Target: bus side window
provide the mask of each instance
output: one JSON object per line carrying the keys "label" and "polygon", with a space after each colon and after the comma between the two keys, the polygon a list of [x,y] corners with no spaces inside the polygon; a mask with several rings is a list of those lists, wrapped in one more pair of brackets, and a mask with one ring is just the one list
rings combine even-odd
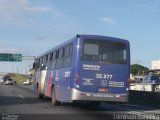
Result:
{"label": "bus side window", "polygon": [[38,60],[36,59],[33,65],[33,68],[36,72],[37,68]]}
{"label": "bus side window", "polygon": [[40,66],[41,64],[40,69],[43,70],[46,68],[46,56],[43,56],[41,59],[41,63]]}
{"label": "bus side window", "polygon": [[35,70],[36,72],[39,68],[39,59],[38,59],[34,62],[33,67]]}
{"label": "bus side window", "polygon": [[62,47],[59,51],[59,53],[58,58],[62,58],[64,55],[64,49]]}
{"label": "bus side window", "polygon": [[53,58],[53,53],[50,53],[50,60],[49,58],[50,62]]}
{"label": "bus side window", "polygon": [[35,69],[35,63],[34,61],[33,66],[32,68]]}
{"label": "bus side window", "polygon": [[46,69],[50,69],[50,54],[48,54],[46,60]]}
{"label": "bus side window", "polygon": [[63,63],[63,67],[70,67],[71,66],[72,54],[72,44],[67,46],[66,45],[64,56],[65,56],[64,59]]}
{"label": "bus side window", "polygon": [[45,55],[43,58],[43,63],[42,68],[43,70],[47,69],[47,67],[48,55]]}
{"label": "bus side window", "polygon": [[70,46],[68,45],[65,49],[64,57],[65,55],[65,57],[70,56]]}
{"label": "bus side window", "polygon": [[63,59],[64,55],[64,48],[60,48],[58,51],[57,59],[58,58],[56,61],[56,68],[62,68]]}
{"label": "bus side window", "polygon": [[70,47],[70,56],[72,56],[73,48],[73,44],[71,44]]}
{"label": "bus side window", "polygon": [[49,64],[49,69],[52,69],[52,65],[51,67],[53,57],[53,53],[54,52],[50,53]]}
{"label": "bus side window", "polygon": [[40,60],[39,58],[37,65],[38,68],[37,69],[41,68],[40,67]]}
{"label": "bus side window", "polygon": [[50,60],[50,69],[54,69],[55,68],[56,58],[56,53],[58,52],[55,51],[52,53],[51,53],[50,57],[51,55]]}

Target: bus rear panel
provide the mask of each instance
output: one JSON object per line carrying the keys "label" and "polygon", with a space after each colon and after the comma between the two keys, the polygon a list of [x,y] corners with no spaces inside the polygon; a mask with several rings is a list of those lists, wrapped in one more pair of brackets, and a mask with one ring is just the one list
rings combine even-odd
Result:
{"label": "bus rear panel", "polygon": [[130,65],[129,58],[130,60],[129,53],[129,43],[126,41],[113,38],[92,36],[88,37],[88,35],[86,39],[85,37],[78,38],[77,42],[77,46],[75,51],[77,52],[75,59],[76,62],[73,63],[75,67],[73,82],[74,82],[74,86],[71,93],[71,99],[74,100],[79,100],[98,101],[102,101],[123,102],[128,102],[128,82]]}

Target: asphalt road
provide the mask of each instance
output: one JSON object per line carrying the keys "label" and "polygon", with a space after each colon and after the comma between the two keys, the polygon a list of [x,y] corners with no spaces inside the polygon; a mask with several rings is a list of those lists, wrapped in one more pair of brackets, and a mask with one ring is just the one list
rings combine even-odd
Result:
{"label": "asphalt road", "polygon": [[71,119],[78,120],[76,119],[91,120],[104,119],[105,116],[108,119],[132,119],[130,118],[137,119],[160,119],[160,105],[137,104],[133,103],[124,104],[106,103],[101,103],[99,107],[93,108],[95,107],[89,107],[84,104],[82,104],[78,106],[74,106],[70,103],[64,103],[60,106],[53,106],[51,103],[51,99],[46,97],[44,99],[40,100],[38,99],[36,95],[33,91],[33,86],[27,85],[26,86],[20,85],[0,85],[0,119],[5,120],[13,119],[18,120],[22,119],[31,120],[33,119],[46,120],[55,118],[60,119],[64,119],[62,118],[73,120]]}

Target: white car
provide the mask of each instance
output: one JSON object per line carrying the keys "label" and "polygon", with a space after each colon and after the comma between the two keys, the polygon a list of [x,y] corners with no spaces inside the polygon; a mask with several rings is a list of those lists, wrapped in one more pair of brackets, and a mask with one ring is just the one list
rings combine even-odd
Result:
{"label": "white car", "polygon": [[0,79],[0,84],[3,84],[4,80],[2,79]]}
{"label": "white car", "polygon": [[28,79],[27,81],[23,82],[23,85],[31,85],[31,83]]}
{"label": "white car", "polygon": [[3,83],[6,85],[14,85],[14,81],[12,79],[8,79]]}

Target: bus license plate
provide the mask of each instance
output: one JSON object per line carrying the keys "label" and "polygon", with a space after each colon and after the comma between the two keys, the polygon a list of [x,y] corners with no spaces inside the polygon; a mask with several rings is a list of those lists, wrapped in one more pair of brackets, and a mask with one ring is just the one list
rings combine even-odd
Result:
{"label": "bus license plate", "polygon": [[100,88],[99,87],[98,92],[108,92],[108,88]]}

